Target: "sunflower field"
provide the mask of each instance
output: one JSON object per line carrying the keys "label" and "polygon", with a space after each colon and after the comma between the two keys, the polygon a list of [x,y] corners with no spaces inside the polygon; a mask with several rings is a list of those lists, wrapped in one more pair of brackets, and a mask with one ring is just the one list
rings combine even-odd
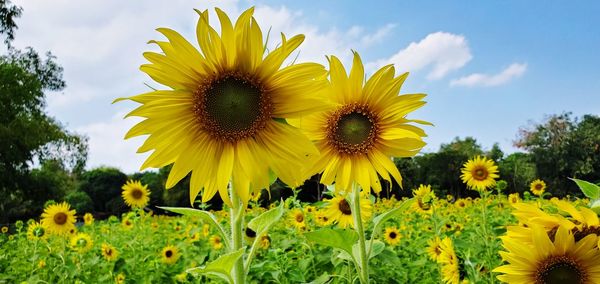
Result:
{"label": "sunflower field", "polygon": [[[452,194],[423,183],[403,187],[404,196],[385,194],[394,185],[401,186],[414,176],[397,165],[399,159],[416,157],[425,145],[426,130],[434,124],[413,116],[413,112],[426,105],[424,93],[400,94],[409,73],[397,72],[395,65],[386,65],[369,74],[358,52],[352,51],[351,64],[346,66],[334,55],[327,56],[327,66],[312,62],[296,62],[293,58],[306,36],[278,34],[275,48],[267,48],[268,33],[264,33],[254,17],[254,7],[244,11],[235,20],[216,7],[217,24],[207,11],[196,10],[198,18],[194,45],[174,29],[157,28],[163,38],[148,42],[160,50],[142,54],[148,62],[139,69],[164,88],[128,97],[115,98],[113,104],[131,101],[137,106],[125,116],[139,118],[124,138],[143,137],[138,153],[149,153],[140,170],[170,167],[163,187],[167,190],[184,184],[187,199],[182,206],[150,206],[155,194],[144,181],[130,177],[117,188],[110,187],[119,200],[107,198],[106,190],[95,188],[82,195],[70,196],[70,202],[48,198],[39,217],[15,221],[0,228],[0,283],[362,283],[600,283],[600,186],[580,179],[564,179],[579,190],[576,196],[553,197],[542,177],[529,182],[526,193],[510,193],[494,155],[474,154],[457,166],[454,178],[470,191],[470,195]],[[313,203],[299,197],[301,187],[313,177],[324,190]],[[270,198],[275,183],[291,188],[291,196],[278,199]],[[123,204],[128,210],[122,214],[103,214],[116,204]],[[222,209],[212,210],[207,204],[216,198],[223,203]],[[93,200],[106,199],[87,211],[81,204],[93,204]],[[513,177],[521,170],[515,166]]]}

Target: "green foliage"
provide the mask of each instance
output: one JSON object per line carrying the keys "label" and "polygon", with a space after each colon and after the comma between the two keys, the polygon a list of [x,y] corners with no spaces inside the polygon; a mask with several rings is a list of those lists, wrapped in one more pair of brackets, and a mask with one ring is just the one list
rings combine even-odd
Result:
{"label": "green foliage", "polygon": [[94,203],[94,210],[100,212],[109,212],[113,214],[119,214],[125,211],[126,207],[121,198],[122,187],[128,179],[127,175],[126,175],[116,168],[102,167],[85,172],[81,175],[80,180],[79,190],[87,193]]}
{"label": "green foliage", "polygon": [[89,195],[82,191],[73,191],[66,195],[65,200],[70,204],[72,208],[76,210],[80,215],[88,212],[92,212],[94,209],[94,205],[93,201],[89,196]]}
{"label": "green foliage", "polygon": [[10,43],[14,38],[14,32],[17,28],[17,23],[16,25],[15,18],[19,18],[22,12],[22,8],[14,5],[8,0],[0,0],[0,34],[6,35],[5,44],[10,47]]}
{"label": "green foliage", "polygon": [[507,182],[507,188],[505,192],[510,193],[518,192],[521,193],[529,190],[530,183],[537,178],[536,169],[535,165],[532,161],[532,156],[525,153],[520,153],[516,152],[509,155],[498,163],[499,170],[503,179]]}

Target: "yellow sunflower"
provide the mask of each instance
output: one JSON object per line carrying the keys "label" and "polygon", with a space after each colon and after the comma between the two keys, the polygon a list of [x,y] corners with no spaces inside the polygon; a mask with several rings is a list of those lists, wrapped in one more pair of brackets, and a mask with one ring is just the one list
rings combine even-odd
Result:
{"label": "yellow sunflower", "polygon": [[293,225],[296,229],[301,229],[306,227],[306,221],[305,216],[303,212],[303,210],[296,208],[291,211],[289,215],[289,223]]}
{"label": "yellow sunflower", "polygon": [[165,27],[158,29],[169,41],[151,41],[160,47],[164,53],[145,52],[144,56],[152,63],[143,65],[141,69],[157,82],[171,88],[167,90],[158,90],[128,98],[142,105],[127,115],[146,118],[128,132],[125,138],[146,135],[150,135],[137,152],[154,151],[140,168],[154,167],[159,168],[173,163],[173,167],[166,182],[166,188],[171,188],[191,171],[190,199],[192,203],[202,189],[202,201],[208,201],[218,192],[223,200],[229,204],[228,185],[230,181],[243,202],[247,203],[253,193],[257,194],[263,188],[269,188],[269,171],[275,173],[282,181],[291,186],[299,186],[308,177],[300,170],[307,162],[309,157],[318,153],[315,147],[299,130],[284,121],[289,118],[297,118],[322,109],[324,105],[321,98],[315,95],[325,84],[326,71],[322,65],[314,63],[291,64],[281,68],[285,60],[305,40],[302,34],[288,39],[282,34],[281,43],[267,54],[266,45],[261,30],[253,16],[254,7],[242,12],[234,25],[223,11],[216,9],[221,28],[220,34],[209,24],[208,11],[198,12],[200,16],[196,30],[200,52],[178,33]]}
{"label": "yellow sunflower", "polygon": [[27,233],[27,238],[31,240],[41,240],[46,239],[48,235],[46,229],[41,223],[37,222],[33,222],[28,226]]}
{"label": "yellow sunflower", "polygon": [[461,198],[461,199],[456,200],[454,204],[456,208],[461,208],[459,209],[465,208],[468,204],[468,202],[464,199]]}
{"label": "yellow sunflower", "polygon": [[205,238],[209,236],[210,234],[210,225],[208,224],[203,224],[202,230],[202,234]]}
{"label": "yellow sunflower", "polygon": [[418,189],[413,190],[413,194],[415,201],[412,206],[415,211],[422,213],[432,213],[433,205],[435,198],[435,194],[431,189],[430,185],[420,185]]}
{"label": "yellow sunflower", "polygon": [[75,216],[76,212],[75,210],[70,210],[70,205],[64,201],[63,203],[55,204],[50,205],[44,209],[44,211],[41,216],[41,223],[48,231],[48,233],[55,234],[66,234],[75,229],[75,225],[76,220]]}
{"label": "yellow sunflower", "polygon": [[123,218],[121,222],[123,227],[126,229],[130,229],[133,228],[134,225],[132,220],[130,218],[126,217],[124,218]]}
{"label": "yellow sunflower", "polygon": [[494,186],[496,182],[495,179],[499,177],[498,172],[498,168],[495,164],[494,161],[485,157],[478,156],[465,163],[461,171],[462,173],[461,178],[464,184],[465,182],[469,188],[482,191],[490,187]]}
{"label": "yellow sunflower", "polygon": [[1,231],[4,235],[5,234],[9,231],[9,228],[5,226],[2,226]]}
{"label": "yellow sunflower", "polygon": [[508,195],[508,199],[509,203],[514,204],[518,203],[520,202],[520,198],[519,193],[513,193]]}
{"label": "yellow sunflower", "polygon": [[115,247],[105,243],[103,243],[101,249],[101,253],[104,258],[108,261],[113,261],[117,259],[119,254]]}
{"label": "yellow sunflower", "polygon": [[271,238],[267,235],[265,235],[261,237],[260,242],[260,248],[263,249],[267,249],[269,248],[271,243]]}
{"label": "yellow sunflower", "polygon": [[320,182],[329,185],[335,182],[336,191],[340,193],[347,192],[354,182],[358,183],[365,191],[370,192],[371,187],[376,193],[382,191],[378,175],[390,182],[392,176],[400,185],[402,180],[400,173],[390,157],[410,157],[416,155],[425,144],[421,138],[426,136],[423,130],[408,123],[431,124],[423,121],[406,119],[407,114],[424,105],[425,94],[397,95],[408,73],[395,77],[395,68],[391,65],[385,66],[373,74],[370,79],[364,82],[365,75],[363,65],[359,56],[355,51],[352,67],[348,76],[338,57],[333,56],[329,57],[330,69],[330,85],[325,91],[327,97],[332,103],[326,111],[289,121],[303,130],[309,138],[314,141],[321,153],[309,170],[310,174],[322,172]]}
{"label": "yellow sunflower", "polygon": [[598,236],[594,234],[588,235],[577,242],[571,232],[562,226],[558,228],[552,241],[543,227],[534,226],[532,230],[531,239],[532,244],[525,244],[517,240],[505,237],[503,239],[503,245],[506,250],[499,253],[508,264],[495,268],[494,272],[504,273],[497,278],[504,282],[517,284],[542,283],[600,283],[600,251],[596,248]]}
{"label": "yellow sunflower", "polygon": [[441,247],[441,239],[438,237],[434,237],[436,238],[427,241],[428,245],[427,250],[427,252],[432,260],[437,261],[439,261],[440,256],[442,252]]}
{"label": "yellow sunflower", "polygon": [[161,253],[162,258],[162,262],[166,264],[172,264],[176,263],[180,256],[180,254],[178,248],[174,246],[169,245],[164,248],[163,249]]}
{"label": "yellow sunflower", "polygon": [[543,180],[537,179],[530,183],[530,190],[533,194],[537,196],[541,196],[544,192],[546,188],[546,184]]}
{"label": "yellow sunflower", "polygon": [[94,222],[94,218],[92,214],[90,213],[85,213],[87,214],[84,214],[83,218],[85,226],[86,225],[92,225]]}
{"label": "yellow sunflower", "polygon": [[315,214],[315,222],[317,225],[318,226],[322,227],[327,226],[331,224],[331,221],[324,210],[317,210]]}
{"label": "yellow sunflower", "polygon": [[209,239],[209,243],[212,245],[213,249],[218,250],[219,250],[223,247],[223,243],[221,237],[217,235],[211,235]]}
{"label": "yellow sunflower", "polygon": [[396,246],[399,243],[402,236],[396,227],[387,227],[389,228],[385,228],[384,234],[384,238],[387,243],[392,246]]}
{"label": "yellow sunflower", "polygon": [[442,264],[441,272],[444,283],[458,284],[461,280],[460,267],[459,260],[455,252],[452,240],[446,236],[440,243],[440,248],[441,252],[437,261]]}
{"label": "yellow sunflower", "polygon": [[70,242],[71,248],[79,253],[83,253],[89,251],[93,246],[93,241],[91,237],[91,236],[86,233],[78,233],[71,237]]}
{"label": "yellow sunflower", "polygon": [[136,181],[128,180],[122,187],[122,197],[125,202],[128,206],[137,208],[141,208],[145,207],[148,203],[150,199],[149,197],[150,193],[147,188],[147,185],[142,185],[140,181]]}
{"label": "yellow sunflower", "polygon": [[[340,228],[345,228],[349,226],[354,227],[351,207],[349,202],[342,196],[337,196],[327,201],[327,206],[325,210],[325,216],[332,222],[336,222]],[[360,205],[361,219],[364,223],[371,218],[373,208],[369,199],[364,198],[360,198]]]}
{"label": "yellow sunflower", "polygon": [[123,273],[119,273],[115,278],[115,283],[118,284],[124,284],[126,279],[124,274]]}

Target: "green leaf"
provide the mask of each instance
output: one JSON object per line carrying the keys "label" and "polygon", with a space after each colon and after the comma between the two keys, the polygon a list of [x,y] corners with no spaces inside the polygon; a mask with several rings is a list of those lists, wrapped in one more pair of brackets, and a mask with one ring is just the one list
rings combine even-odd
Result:
{"label": "green leaf", "polygon": [[351,255],[352,255],[352,248],[354,244],[359,238],[356,232],[352,230],[324,228],[313,232],[308,232],[304,234],[306,238],[310,241],[323,245],[332,247],[340,249]]}
{"label": "green leaf", "polygon": [[234,283],[232,275],[232,271],[235,264],[242,256],[244,252],[243,248],[237,251],[225,254],[221,256],[215,260],[202,267],[191,268],[186,271],[189,273],[194,273],[210,275],[221,277],[230,283]]}
{"label": "green leaf", "polygon": [[373,230],[373,234],[372,238],[374,238],[377,233],[378,235],[379,231],[379,227],[386,221],[390,219],[398,216],[404,213],[404,212],[414,201],[413,199],[409,199],[401,203],[400,206],[396,208],[392,209],[377,216],[373,219],[373,223],[374,225]]}
{"label": "green leaf", "polygon": [[184,215],[189,216],[199,217],[203,222],[208,223],[217,228],[219,234],[224,241],[225,246],[228,248],[230,243],[229,237],[228,236],[223,228],[219,223],[214,215],[208,211],[200,210],[192,208],[180,207],[159,207],[158,208],[172,212],[177,213]]}
{"label": "green leaf", "polygon": [[591,199],[592,200],[600,199],[600,188],[598,185],[585,181],[573,178],[569,178],[572,180],[576,183],[585,196]]}
{"label": "green leaf", "polygon": [[306,284],[323,284],[327,283],[330,279],[331,278],[327,272],[324,272],[322,275],[312,281]]}
{"label": "green leaf", "polygon": [[598,214],[600,214],[600,199],[595,199],[597,200],[592,200],[589,205],[592,210]]}
{"label": "green leaf", "polygon": [[280,202],[280,205],[261,214],[250,221],[247,226],[251,229],[256,232],[257,238],[267,233],[267,232],[283,215],[285,210],[284,206],[284,202]]}
{"label": "green leaf", "polygon": [[369,260],[370,259],[380,254],[385,249],[385,245],[382,241],[376,240],[372,244],[370,253],[368,256]]}

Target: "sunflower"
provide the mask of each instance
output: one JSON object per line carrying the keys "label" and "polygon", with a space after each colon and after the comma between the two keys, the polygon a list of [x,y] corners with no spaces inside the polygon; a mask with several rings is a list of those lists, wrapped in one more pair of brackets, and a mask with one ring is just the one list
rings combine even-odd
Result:
{"label": "sunflower", "polygon": [[164,248],[163,249],[161,253],[162,258],[162,262],[166,264],[172,264],[176,263],[180,256],[180,254],[178,248],[174,246],[169,245]]}
{"label": "sunflower", "polygon": [[217,235],[212,235],[209,239],[209,243],[212,245],[213,249],[218,250],[219,250],[223,247],[223,243],[221,237]]}
{"label": "sunflower", "polygon": [[73,229],[75,229],[75,225],[76,220],[75,216],[76,212],[75,210],[70,210],[70,205],[64,201],[63,203],[55,204],[50,205],[44,209],[44,211],[41,216],[41,223],[48,231],[48,233],[55,234],[65,234],[69,233]]}
{"label": "sunflower", "polygon": [[317,210],[315,214],[315,222],[317,225],[318,226],[322,227],[327,226],[331,224],[331,221],[327,216],[326,212],[323,210]]}
{"label": "sunflower", "polygon": [[271,238],[267,235],[263,235],[260,240],[260,248],[263,249],[268,249],[270,246],[271,242]]}
{"label": "sunflower", "polygon": [[306,228],[306,223],[305,216],[303,212],[303,210],[296,208],[291,211],[289,215],[289,221],[296,229]]}
{"label": "sunflower", "polygon": [[354,52],[353,64],[348,76],[339,58],[333,56],[329,57],[330,71],[330,83],[324,94],[332,103],[326,111],[304,117],[298,120],[293,120],[289,122],[301,128],[309,138],[314,141],[321,154],[308,169],[310,175],[322,172],[320,183],[330,185],[335,181],[336,192],[347,192],[353,183],[357,183],[368,193],[371,188],[377,193],[381,191],[378,174],[390,183],[392,176],[400,185],[402,180],[400,173],[389,157],[410,157],[416,155],[425,144],[422,139],[425,135],[423,130],[408,123],[431,124],[423,121],[406,119],[406,115],[425,104],[423,94],[397,96],[408,73],[395,77],[395,68],[391,65],[385,66],[373,74],[370,79],[364,82],[365,75],[363,65],[358,53]]}
{"label": "sunflower", "polygon": [[519,193],[513,193],[508,195],[508,199],[509,203],[514,204],[519,203],[520,201]]}
{"label": "sunflower", "polygon": [[90,235],[89,235],[85,233],[78,233],[71,237],[70,242],[71,248],[79,253],[83,253],[89,251],[93,246],[93,241]]}
{"label": "sunflower", "polygon": [[288,39],[282,34],[281,43],[267,54],[262,32],[253,16],[254,7],[242,12],[234,25],[223,11],[216,9],[221,28],[221,35],[209,23],[208,11],[201,12],[196,31],[201,52],[174,30],[163,28],[158,29],[169,41],[151,41],[160,47],[164,53],[145,52],[144,56],[151,64],[142,65],[141,69],[157,82],[170,88],[166,90],[158,90],[128,98],[142,105],[127,115],[146,118],[127,132],[125,139],[146,134],[150,135],[137,152],[154,151],[140,168],[154,167],[159,168],[173,163],[172,169],[166,182],[166,188],[171,188],[191,171],[190,199],[192,203],[202,189],[202,202],[208,201],[218,192],[223,200],[229,205],[228,184],[231,180],[234,189],[243,202],[247,203],[253,193],[257,194],[263,188],[269,188],[269,171],[274,172],[285,184],[298,187],[308,177],[298,170],[304,167],[310,156],[319,154],[313,144],[297,129],[286,123],[284,119],[295,118],[323,109],[322,99],[314,95],[325,86],[326,71],[322,65],[314,63],[294,64],[281,68],[285,60],[305,40],[302,34]]}
{"label": "sunflower", "polygon": [[150,193],[147,188],[147,185],[142,185],[140,181],[136,181],[128,180],[122,187],[122,197],[125,202],[128,206],[137,208],[141,208],[145,207],[148,203],[150,199],[149,197]]}
{"label": "sunflower", "polygon": [[413,194],[415,201],[412,206],[415,211],[423,213],[432,213],[433,205],[435,198],[435,194],[431,189],[430,185],[420,185],[418,189],[413,190]]}
{"label": "sunflower", "polygon": [[2,226],[1,231],[4,235],[5,234],[9,231],[9,228],[6,226]]}
{"label": "sunflower", "polygon": [[466,207],[468,204],[466,200],[461,198],[461,199],[456,200],[454,204],[455,206],[456,207],[461,209]]}
{"label": "sunflower", "polygon": [[544,192],[546,188],[546,184],[543,180],[537,179],[530,183],[530,190],[533,194],[537,196],[541,196]]}
{"label": "sunflower", "polygon": [[133,224],[134,225],[131,219],[127,217],[125,217],[124,219],[123,217],[121,224],[122,222],[122,226],[126,229],[130,229],[133,228]]}
{"label": "sunflower", "polygon": [[532,229],[531,240],[534,245],[524,244],[517,240],[506,237],[502,238],[504,247],[507,251],[500,251],[501,257],[508,263],[493,270],[504,274],[497,276],[499,280],[509,283],[596,283],[600,283],[600,253],[596,247],[598,238],[594,233],[576,242],[574,236],[568,229],[561,226],[557,230],[553,242],[543,228],[535,225]]}
{"label": "sunflower", "polygon": [[461,275],[459,259],[456,254],[454,248],[453,243],[451,239],[446,237],[440,242],[440,250],[441,252],[437,261],[442,264],[441,272],[444,283],[458,284],[461,280]]}
{"label": "sunflower", "polygon": [[[345,228],[349,225],[354,227],[351,207],[349,203],[344,196],[337,196],[327,201],[327,206],[325,210],[325,216],[332,222],[336,222],[341,228]],[[371,218],[372,212],[372,206],[370,200],[365,198],[360,198],[361,215],[361,219],[364,223]]]}
{"label": "sunflower", "polygon": [[31,240],[42,240],[46,239],[48,235],[46,229],[41,223],[37,222],[32,222],[34,223],[29,224],[27,230],[27,238]]}
{"label": "sunflower", "polygon": [[202,230],[202,234],[205,238],[209,236],[210,234],[210,225],[208,224],[203,224]]}
{"label": "sunflower", "polygon": [[103,243],[101,249],[101,253],[104,258],[108,261],[113,261],[117,259],[119,254],[115,247],[112,246],[106,243]]}
{"label": "sunflower", "polygon": [[495,179],[499,177],[498,172],[498,167],[495,165],[493,160],[484,157],[478,156],[465,163],[461,171],[462,173],[461,178],[464,184],[465,182],[469,188],[482,191],[487,188],[492,187],[496,183]]}
{"label": "sunflower", "polygon": [[387,227],[389,228],[385,228],[384,234],[384,238],[387,243],[392,246],[396,246],[399,243],[402,236],[396,227]]}
{"label": "sunflower", "polygon": [[124,274],[123,273],[119,273],[116,277],[115,279],[115,283],[118,284],[123,284],[125,283],[125,279],[126,279]]}
{"label": "sunflower", "polygon": [[43,259],[39,261],[37,265],[38,268],[41,269],[45,268],[47,264],[45,261],[45,259],[44,261]]}
{"label": "sunflower", "polygon": [[94,218],[92,214],[90,213],[85,213],[87,214],[84,214],[83,218],[85,226],[86,225],[92,225],[94,222]]}

